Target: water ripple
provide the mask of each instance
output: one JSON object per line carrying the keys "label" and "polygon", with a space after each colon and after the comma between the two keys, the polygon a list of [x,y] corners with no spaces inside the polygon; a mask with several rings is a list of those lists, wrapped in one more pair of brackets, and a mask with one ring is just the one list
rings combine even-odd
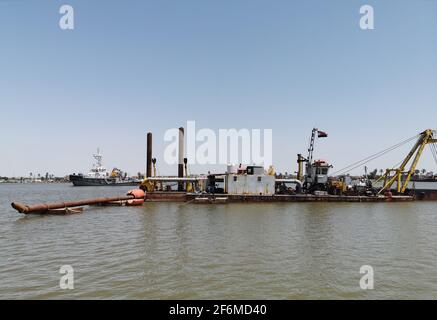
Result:
{"label": "water ripple", "polygon": [[[83,214],[67,216],[21,216],[10,208],[10,202],[20,200],[32,203],[123,194],[130,188],[75,188],[61,184],[0,185],[0,298],[17,299],[86,299],[91,298],[108,299],[322,299],[437,298],[437,219],[434,202],[378,204],[324,203],[198,205],[174,203],[149,203],[141,207],[96,207],[87,209]],[[370,264],[375,270],[375,290],[362,291],[359,286],[359,267]],[[59,268],[66,263],[74,267],[75,285],[74,290],[61,290]]]}

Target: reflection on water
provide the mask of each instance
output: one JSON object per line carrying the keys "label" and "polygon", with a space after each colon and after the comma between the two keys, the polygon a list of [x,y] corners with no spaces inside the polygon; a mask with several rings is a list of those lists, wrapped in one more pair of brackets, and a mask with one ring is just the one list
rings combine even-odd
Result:
{"label": "reflection on water", "polygon": [[[437,298],[437,222],[435,202],[401,203],[291,203],[202,205],[179,203],[148,203],[141,207],[95,207],[87,209],[83,214],[66,216],[23,216],[10,209],[10,202],[20,200],[27,203],[123,194],[131,187],[76,187],[54,184],[31,184],[27,185],[0,185],[0,298],[60,299],[64,298],[205,299],[286,299]],[[68,291],[59,289],[59,268],[66,263],[74,267],[75,289]],[[359,286],[361,265],[372,265],[375,273],[375,289],[364,291]]]}

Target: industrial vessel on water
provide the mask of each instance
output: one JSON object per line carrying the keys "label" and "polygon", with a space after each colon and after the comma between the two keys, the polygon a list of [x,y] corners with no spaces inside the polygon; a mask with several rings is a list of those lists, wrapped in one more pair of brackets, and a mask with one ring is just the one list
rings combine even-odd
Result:
{"label": "industrial vessel on water", "polygon": [[[406,140],[361,160],[329,175],[332,165],[325,160],[313,160],[314,145],[317,138],[327,137],[327,133],[313,128],[307,158],[298,153],[297,161],[298,167],[297,176],[283,176],[276,174],[272,166],[266,171],[262,165],[228,165],[226,172],[222,173],[197,175],[188,175],[187,160],[184,156],[184,127],[179,130],[178,176],[156,176],[156,158],[152,158],[152,133],[147,133],[147,157],[146,176],[137,189],[129,191],[126,196],[108,198],[106,197],[76,201],[31,205],[15,202],[11,204],[13,208],[22,213],[48,213],[52,212],[56,214],[71,213],[71,208],[87,205],[140,205],[150,201],[179,201],[195,203],[266,202],[399,202],[419,200],[437,200],[437,189],[411,189],[410,182],[425,147],[429,146],[437,164],[437,130],[426,130]],[[365,175],[354,181],[347,173],[409,142],[415,141],[414,145],[400,165],[389,169],[377,179],[370,179],[365,168]],[[114,178],[108,175],[101,162],[102,157],[99,152],[94,157],[98,162],[87,176],[79,175],[69,176],[75,185],[138,185],[140,181],[117,174]]]}
{"label": "industrial vessel on water", "polygon": [[130,177],[124,172],[119,169],[115,168],[109,173],[102,163],[103,156],[100,154],[100,150],[97,149],[97,153],[93,155],[96,162],[90,170],[88,174],[85,175],[80,173],[78,174],[73,174],[69,176],[70,183],[71,181],[74,186],[137,186],[140,184],[141,180]]}
{"label": "industrial vessel on water", "polygon": [[[184,128],[180,128],[178,177],[162,177],[152,174],[152,166],[155,173],[156,158],[152,158],[151,133],[148,134],[147,161],[147,174],[140,187],[146,191],[146,201],[192,201],[196,203],[219,203],[241,201],[272,201],[276,202],[291,201],[330,201],[363,202],[398,201],[427,200],[437,200],[437,190],[416,190],[410,187],[411,178],[426,145],[430,146],[437,163],[436,130],[426,130],[417,135],[368,157],[332,174],[328,171],[333,167],[325,160],[313,159],[315,140],[327,137],[327,133],[316,128],[312,132],[307,157],[298,154],[297,160],[298,166],[297,176],[284,176],[277,175],[272,167],[265,171],[263,166],[250,165],[228,166],[226,172],[221,173],[195,176],[187,174],[187,160],[184,156]],[[417,141],[400,166],[389,169],[375,181],[369,178],[367,174],[354,181],[348,172],[365,164],[413,140]]]}

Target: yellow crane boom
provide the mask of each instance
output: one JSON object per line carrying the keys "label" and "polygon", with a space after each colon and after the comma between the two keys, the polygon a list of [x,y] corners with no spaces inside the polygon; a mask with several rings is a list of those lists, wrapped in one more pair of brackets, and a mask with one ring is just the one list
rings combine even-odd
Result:
{"label": "yellow crane boom", "polygon": [[[398,168],[392,169],[387,169],[385,174],[380,178],[384,178],[384,185],[379,192],[379,194],[386,190],[390,190],[393,184],[397,181],[397,189],[398,193],[404,193],[416,168],[424,149],[427,144],[437,143],[437,139],[435,139],[434,134],[437,134],[437,130],[428,129],[422,132],[419,136],[417,141],[411,150]],[[408,171],[405,171],[405,169],[412,159],[412,162]],[[402,182],[402,175],[407,175],[403,183]],[[392,177],[392,172],[394,174]]]}

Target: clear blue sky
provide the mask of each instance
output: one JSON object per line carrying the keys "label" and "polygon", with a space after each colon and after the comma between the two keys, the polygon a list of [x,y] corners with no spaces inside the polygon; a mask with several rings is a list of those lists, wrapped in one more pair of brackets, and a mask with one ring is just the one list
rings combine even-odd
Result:
{"label": "clear blue sky", "polygon": [[[0,106],[1,114],[0,137],[0,175],[24,175],[49,172],[59,175],[88,170],[92,162],[91,155],[98,146],[102,149],[107,167],[118,166],[132,173],[144,171],[145,133],[153,130],[155,151],[161,173],[174,174],[178,168],[162,164],[163,136],[165,129],[182,126],[188,120],[196,120],[198,128],[273,128],[273,161],[278,171],[296,171],[296,152],[306,152],[309,135],[313,125],[329,132],[329,138],[319,142],[316,157],[326,158],[338,169],[428,128],[437,128],[437,0],[400,1],[339,0],[301,1],[218,0],[150,1],[69,1],[0,0]],[[63,31],[58,26],[61,4],[71,4],[75,10],[75,30]],[[375,11],[375,30],[364,31],[359,28],[360,5],[372,4]],[[403,149],[368,166],[381,168],[397,163],[407,150]],[[437,171],[431,155],[426,152],[420,166]],[[211,168],[194,167],[192,171],[205,171]]]}

